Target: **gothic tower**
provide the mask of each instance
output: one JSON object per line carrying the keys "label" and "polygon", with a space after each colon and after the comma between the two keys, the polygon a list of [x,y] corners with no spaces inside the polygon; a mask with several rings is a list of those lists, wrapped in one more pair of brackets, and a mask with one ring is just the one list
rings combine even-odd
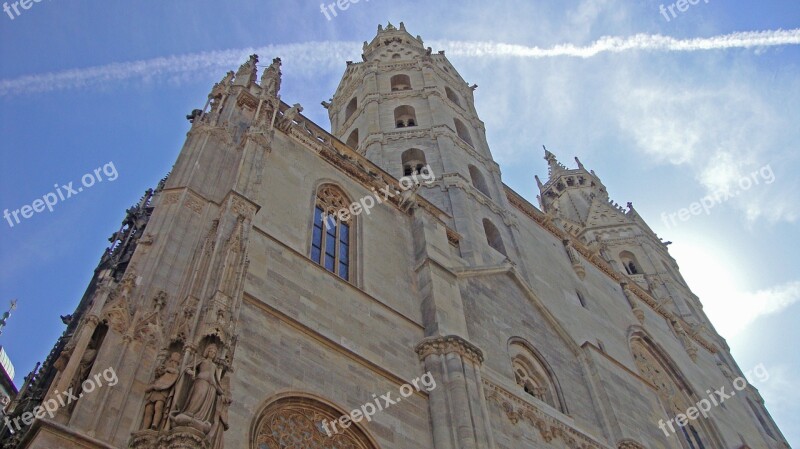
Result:
{"label": "gothic tower", "polygon": [[[485,128],[475,109],[473,92],[478,86],[468,84],[448,60],[443,50],[436,53],[429,47],[425,47],[421,37],[412,37],[401,22],[398,29],[390,23],[386,28],[379,26],[376,37],[363,45],[362,62],[350,62],[328,108],[332,133],[395,177],[407,176],[427,164],[437,176],[437,184],[423,186],[422,195],[450,215],[449,225],[466,238],[460,247],[462,257],[476,264],[497,263],[506,258],[519,261],[513,247],[505,248],[502,241],[513,240],[508,217],[503,211],[507,206],[499,166],[493,159],[486,139]],[[496,245],[493,251],[473,245],[472,241],[482,241],[486,234],[491,235]]]}
{"label": "gothic tower", "polygon": [[[567,169],[548,151],[549,180],[539,186],[541,210],[502,183],[474,105],[473,91],[441,52],[435,54],[401,25],[378,28],[377,37],[363,46],[363,62],[350,63],[328,108],[332,133],[302,116],[303,106],[281,100],[281,60],[275,57],[260,75],[256,54],[213,86],[204,107],[191,111],[188,135],[171,173],[126,213],[74,314],[63,317],[66,329],[45,361],[27,376],[0,433],[0,448],[263,449],[406,449],[507,449],[525,447],[600,449],[789,449],[756,389],[749,384],[683,279],[666,247],[633,208],[623,209],[611,201],[598,176],[582,167]],[[740,394],[677,428],[675,418],[706,397],[705,392],[732,384]]]}

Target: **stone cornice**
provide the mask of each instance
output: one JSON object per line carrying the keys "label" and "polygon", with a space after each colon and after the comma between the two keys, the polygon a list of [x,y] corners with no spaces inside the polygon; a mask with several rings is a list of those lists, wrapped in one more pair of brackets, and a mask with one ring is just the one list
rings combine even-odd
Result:
{"label": "stone cornice", "polygon": [[[630,289],[636,297],[646,304],[654,311],[662,316],[668,323],[677,320],[687,329],[692,329],[683,319],[675,316],[667,310],[654,298],[631,279],[615,270],[598,254],[593,252],[580,241],[574,240],[571,246],[599,270],[607,275],[617,283],[627,282]],[[568,233],[558,228],[551,218],[537,209],[521,196],[509,187],[504,185],[506,194],[510,203],[521,212],[560,240],[572,238]],[[694,333],[689,336],[701,346],[713,354],[719,351],[716,347],[701,336]]]}
{"label": "stone cornice", "polygon": [[461,337],[454,335],[448,335],[450,336],[432,337],[425,338],[414,348],[422,361],[431,355],[446,355],[452,353],[456,353],[478,365],[482,364],[484,359],[483,352],[477,347]]}

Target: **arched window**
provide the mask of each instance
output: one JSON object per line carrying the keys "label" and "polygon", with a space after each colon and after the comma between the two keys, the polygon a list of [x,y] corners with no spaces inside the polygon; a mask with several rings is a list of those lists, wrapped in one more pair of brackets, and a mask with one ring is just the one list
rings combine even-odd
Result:
{"label": "arched window", "polygon": [[404,176],[409,176],[416,173],[420,173],[427,163],[424,152],[419,149],[413,148],[402,153],[402,163]]}
{"label": "arched window", "polygon": [[553,374],[549,367],[538,354],[522,339],[513,338],[509,345],[509,351],[511,358],[515,381],[525,393],[541,401],[562,412],[566,412],[563,402],[563,397]]}
{"label": "arched window", "polygon": [[398,53],[396,53],[392,55],[392,59],[400,59],[401,57],[402,56]]}
{"label": "arched window", "polygon": [[318,189],[315,203],[310,254],[310,258],[315,262],[321,265],[327,270],[336,274],[344,280],[348,280],[351,272],[351,247],[353,219],[346,210],[350,207],[351,202],[337,186],[330,184],[324,184]]}
{"label": "arched window", "polygon": [[474,147],[470,134],[467,127],[458,119],[454,119],[455,126],[457,135],[470,146]]}
{"label": "arched window", "polygon": [[[695,405],[694,394],[671,360],[664,355],[652,342],[649,337],[640,332],[636,332],[632,337],[630,343],[632,353],[638,370],[642,376],[655,387],[657,395],[668,416],[675,416],[686,413],[689,408]],[[676,426],[676,433],[685,449],[705,449],[705,443],[714,443],[709,439],[716,436],[713,432],[710,422],[702,416],[684,426]],[[718,443],[711,446],[722,447]]]}
{"label": "arched window", "polygon": [[502,238],[498,230],[491,221],[487,219],[483,219],[483,225],[488,245],[505,256],[507,255]]}
{"label": "arched window", "polygon": [[410,106],[404,105],[406,106],[401,106],[395,109],[394,114],[396,127],[399,128],[416,126],[417,122],[414,108]]}
{"label": "arched window", "polygon": [[340,410],[313,398],[298,395],[281,398],[271,403],[258,415],[251,438],[250,449],[293,449],[297,448],[310,449],[342,448],[357,449],[376,449],[377,445],[374,441],[358,423],[351,423],[348,428],[343,428],[338,422],[340,417],[349,415],[345,410]]}
{"label": "arched window", "polygon": [[628,275],[634,275],[643,274],[640,266],[634,254],[628,251],[622,251],[619,256],[625,270]]}
{"label": "arched window", "polygon": [[449,100],[457,105],[457,106],[462,107],[461,101],[460,100],[457,94],[449,87],[445,87],[445,89],[446,95]]}
{"label": "arched window", "polygon": [[482,174],[478,168],[473,165],[468,165],[469,172],[472,184],[475,188],[488,197],[491,198],[488,186]]}
{"label": "arched window", "polygon": [[355,129],[350,135],[347,140],[346,145],[354,149],[358,147],[359,141],[359,133],[358,129]]}
{"label": "arched window", "polygon": [[348,104],[345,111],[345,121],[347,121],[356,111],[358,107],[358,105],[357,98],[354,97]]}
{"label": "arched window", "polygon": [[410,78],[408,75],[402,74],[392,76],[390,80],[391,84],[391,90],[396,91],[411,90],[412,88]]}

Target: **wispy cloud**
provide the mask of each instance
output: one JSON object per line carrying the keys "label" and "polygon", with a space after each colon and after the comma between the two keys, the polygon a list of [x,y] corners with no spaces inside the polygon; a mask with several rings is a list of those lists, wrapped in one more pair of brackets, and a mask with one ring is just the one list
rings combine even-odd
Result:
{"label": "wispy cloud", "polygon": [[281,55],[284,65],[293,72],[308,73],[315,69],[330,69],[341,66],[342,62],[357,52],[358,44],[354,42],[310,42],[299,44],[277,45],[254,48],[245,48],[162,57],[146,60],[116,63],[92,67],[24,76],[12,79],[0,80],[0,96],[100,86],[127,80],[138,80],[147,81],[194,73],[206,76],[209,71],[217,73],[221,79],[223,74],[247,60],[247,56],[254,53],[264,56]]}
{"label": "wispy cloud", "polygon": [[[351,59],[358,56],[360,44],[353,42],[339,42],[325,41],[206,52],[157,58],[23,76],[17,78],[0,80],[0,96],[102,86],[120,81],[133,80],[148,81],[182,76],[188,73],[206,74],[210,71],[224,72],[244,61],[248,54],[281,55],[288,70],[301,74],[309,74],[339,67],[342,60]],[[444,49],[452,55],[467,57],[509,57],[532,58],[567,57],[589,58],[602,53],[616,53],[638,50],[642,51],[683,52],[738,48],[761,48],[771,46],[800,45],[800,29],[745,32],[741,32],[706,38],[680,39],[659,35],[638,34],[630,37],[604,37],[587,46],[564,44],[549,48],[488,42],[446,41],[431,42],[435,47]]]}
{"label": "wispy cloud", "polygon": [[449,48],[451,53],[461,56],[490,56],[501,57],[506,56],[532,58],[565,57],[589,58],[602,53],[618,53],[636,50],[671,52],[686,52],[738,48],[751,48],[800,44],[800,28],[791,30],[774,30],[747,32],[740,32],[706,38],[680,39],[659,35],[638,34],[630,37],[603,37],[588,46],[576,46],[572,44],[564,44],[545,49],[539,47],[486,42],[440,42],[442,47]]}

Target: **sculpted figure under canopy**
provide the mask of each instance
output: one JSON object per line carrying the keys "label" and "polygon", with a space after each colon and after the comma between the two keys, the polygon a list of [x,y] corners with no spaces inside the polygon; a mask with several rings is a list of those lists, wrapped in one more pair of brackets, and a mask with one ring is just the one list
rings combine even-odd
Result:
{"label": "sculpted figure under canopy", "polygon": [[217,373],[217,367],[214,361],[217,355],[218,350],[216,345],[212,343],[204,351],[203,359],[193,367],[187,368],[187,373],[193,380],[185,403],[179,415],[174,420],[179,425],[188,425],[209,434],[215,415],[218,398],[224,395]]}

